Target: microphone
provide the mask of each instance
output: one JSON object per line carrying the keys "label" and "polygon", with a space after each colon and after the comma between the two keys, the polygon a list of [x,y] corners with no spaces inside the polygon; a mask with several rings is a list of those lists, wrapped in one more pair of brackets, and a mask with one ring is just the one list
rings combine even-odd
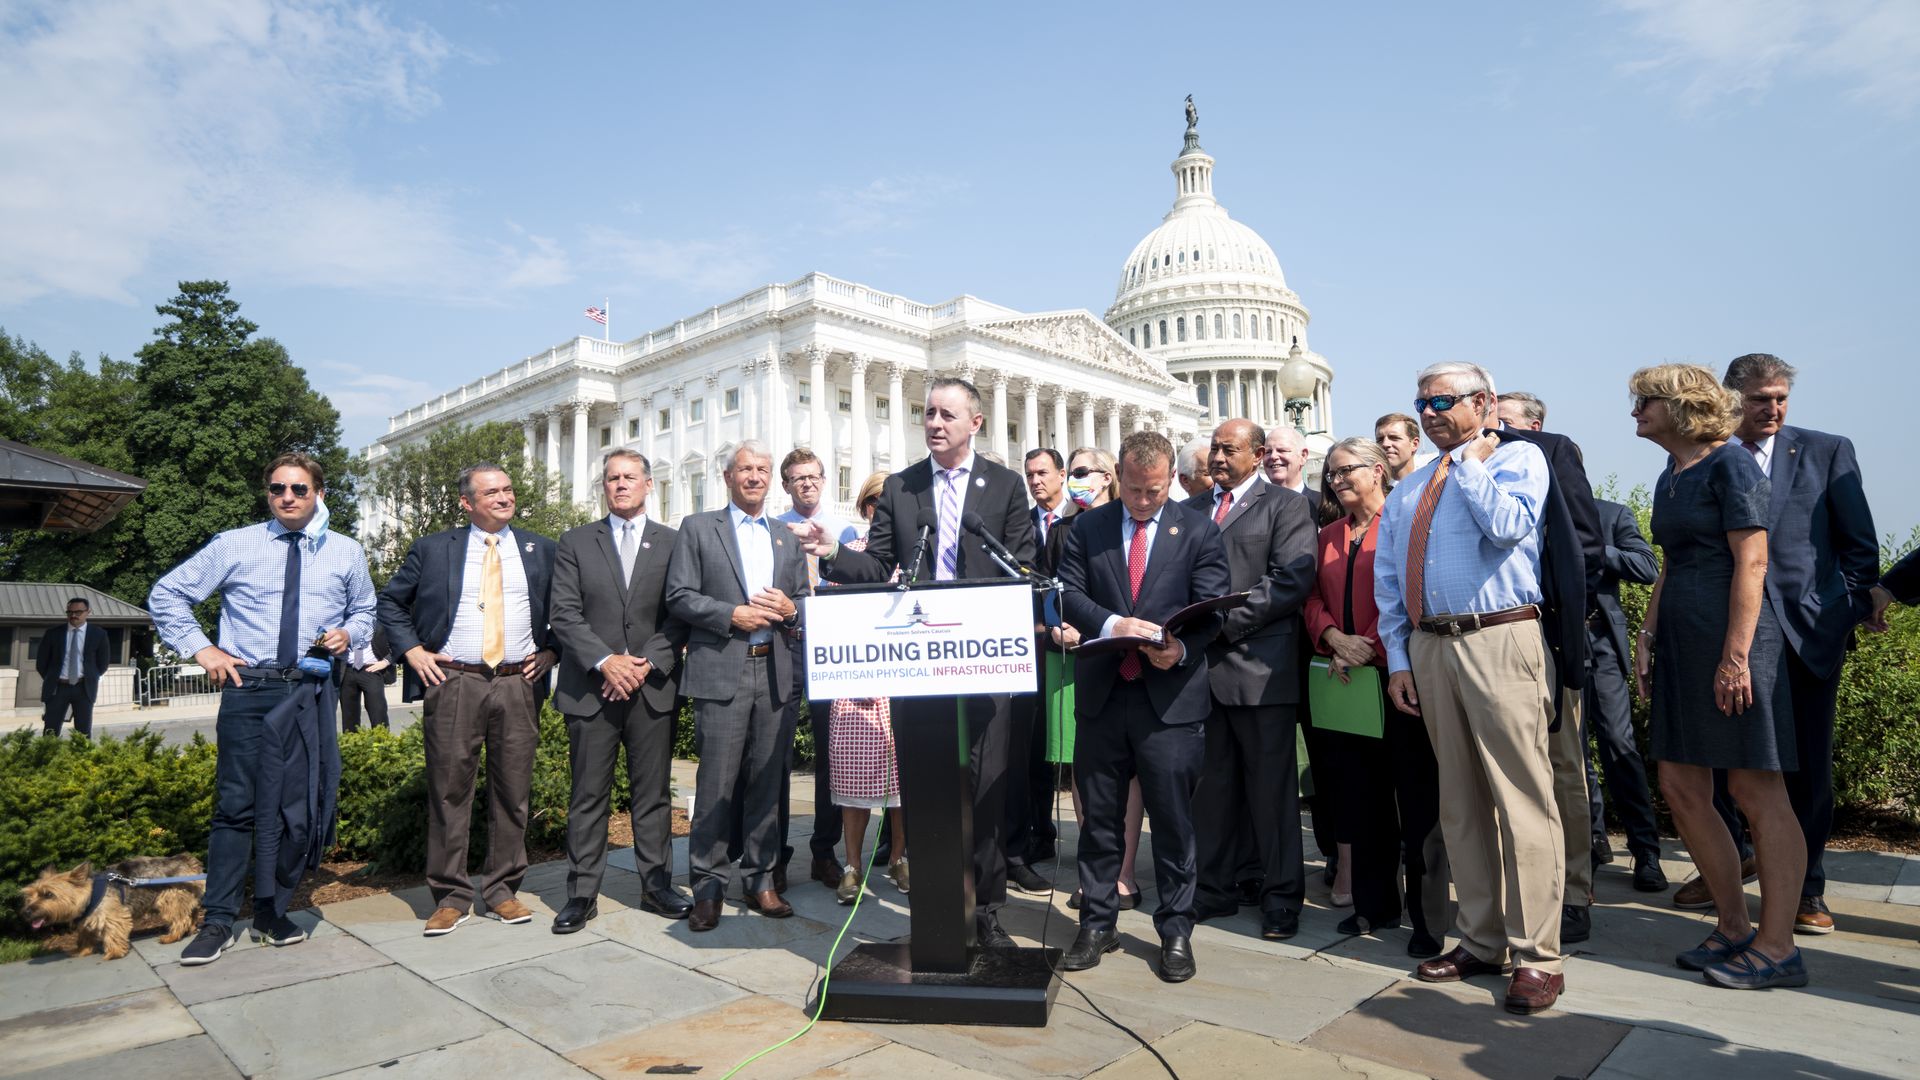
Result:
{"label": "microphone", "polygon": [[989,554],[1011,577],[1036,577],[1031,570],[1021,566],[1007,547],[988,530],[982,518],[975,511],[966,511],[962,518],[962,528],[979,538]]}
{"label": "microphone", "polygon": [[912,561],[902,579],[901,585],[902,589],[916,580],[919,567],[928,547],[928,535],[937,528],[937,514],[933,507],[922,507],[917,520],[918,535]]}

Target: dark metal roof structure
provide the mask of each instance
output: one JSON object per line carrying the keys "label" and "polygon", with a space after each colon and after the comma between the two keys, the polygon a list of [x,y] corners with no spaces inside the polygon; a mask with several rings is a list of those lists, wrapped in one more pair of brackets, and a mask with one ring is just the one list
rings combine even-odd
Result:
{"label": "dark metal roof structure", "polygon": [[107,625],[150,625],[151,617],[147,611],[94,588],[81,585],[56,583],[0,583],[0,623],[11,624],[34,623],[63,624],[66,603],[72,597],[86,597],[91,609],[89,621]]}
{"label": "dark metal roof structure", "polygon": [[0,439],[0,529],[34,529],[60,531],[90,532],[105,526],[147,486],[144,480],[21,443]]}

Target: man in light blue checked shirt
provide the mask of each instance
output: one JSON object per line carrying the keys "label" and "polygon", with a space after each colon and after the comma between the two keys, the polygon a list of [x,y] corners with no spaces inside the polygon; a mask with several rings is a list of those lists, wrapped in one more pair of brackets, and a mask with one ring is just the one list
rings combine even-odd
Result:
{"label": "man in light blue checked shirt", "polygon": [[1417,977],[1437,983],[1513,969],[1505,1001],[1509,1012],[1532,1013],[1551,1007],[1564,987],[1560,949],[1564,853],[1548,746],[1556,686],[1553,662],[1543,634],[1541,563],[1551,476],[1545,454],[1528,442],[1499,438],[1492,378],[1478,365],[1443,362],[1420,372],[1414,412],[1441,455],[1395,487],[1382,511],[1374,580],[1380,635],[1388,657],[1390,701],[1403,712],[1422,716],[1435,752],[1442,799],[1441,823],[1459,902],[1459,943],[1451,952],[1418,965]]}
{"label": "man in light blue checked shirt", "polygon": [[[148,604],[163,643],[204,668],[222,694],[216,725],[216,795],[211,819],[203,927],[181,956],[186,967],[211,963],[235,942],[232,928],[253,854],[254,789],[263,718],[308,678],[296,665],[316,640],[335,656],[372,635],[375,597],[363,549],[354,539],[326,530],[322,466],[304,454],[282,454],[265,471],[271,521],[219,533],[208,545],[160,579],[152,589]],[[273,945],[290,945],[305,939],[304,931],[283,916],[266,922],[256,918],[255,933]],[[193,606],[218,593],[221,598],[218,646],[208,639],[192,612]]]}

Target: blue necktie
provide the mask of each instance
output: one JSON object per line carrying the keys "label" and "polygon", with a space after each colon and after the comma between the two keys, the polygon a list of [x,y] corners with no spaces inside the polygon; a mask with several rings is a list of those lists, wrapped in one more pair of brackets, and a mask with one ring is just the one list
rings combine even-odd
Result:
{"label": "blue necktie", "polygon": [[301,574],[301,555],[299,542],[305,534],[290,531],[278,538],[287,543],[287,556],[283,586],[277,657],[274,666],[285,669],[296,665],[300,654],[299,605]]}

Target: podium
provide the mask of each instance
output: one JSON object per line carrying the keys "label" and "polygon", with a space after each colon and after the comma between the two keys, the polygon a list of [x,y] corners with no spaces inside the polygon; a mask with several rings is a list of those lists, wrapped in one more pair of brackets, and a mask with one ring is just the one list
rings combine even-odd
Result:
{"label": "podium", "polygon": [[1032,586],[1001,580],[922,583],[905,590],[894,584],[833,586],[805,599],[808,698],[890,697],[903,803],[911,835],[910,943],[860,944],[833,968],[826,985],[822,1019],[1045,1027],[1059,982],[1055,973],[1061,950],[1050,948],[986,948],[975,941],[975,883],[973,871],[973,786],[970,770],[969,712],[987,720],[988,694],[1033,694],[1041,659],[1034,645]]}

